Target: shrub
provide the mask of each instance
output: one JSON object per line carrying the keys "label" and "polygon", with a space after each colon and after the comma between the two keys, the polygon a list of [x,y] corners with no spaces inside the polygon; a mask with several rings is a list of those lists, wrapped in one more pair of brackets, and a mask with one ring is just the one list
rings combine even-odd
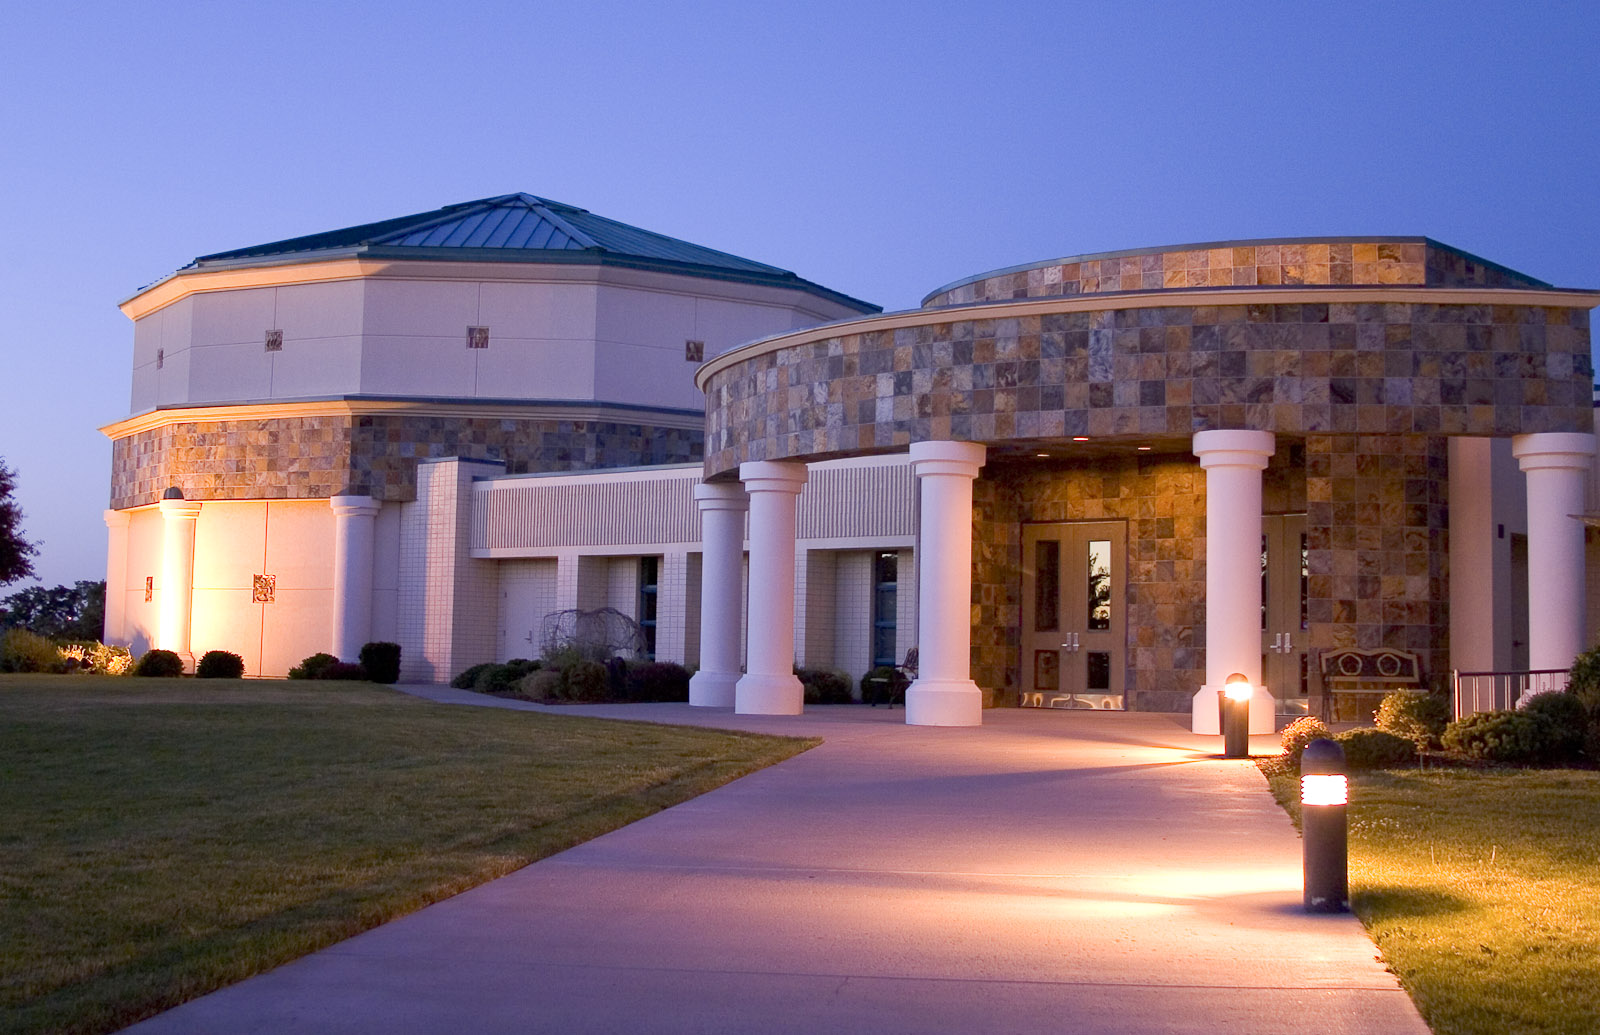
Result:
{"label": "shrub", "polygon": [[360,664],[337,661],[322,667],[314,678],[321,680],[332,680],[363,681],[369,678],[365,669]]}
{"label": "shrub", "polygon": [[802,685],[804,692],[804,704],[829,704],[854,703],[848,678],[842,673],[820,669],[804,669],[796,668],[795,673]]}
{"label": "shrub", "polygon": [[1544,754],[1551,735],[1547,732],[1550,722],[1540,714],[1514,710],[1499,710],[1479,713],[1465,717],[1448,725],[1441,739],[1446,749],[1472,758],[1512,764],[1522,764],[1538,761]]}
{"label": "shrub", "polygon": [[612,700],[628,700],[630,688],[629,677],[631,669],[639,666],[632,666],[622,657],[613,655],[602,662],[606,668],[608,685],[608,698]]}
{"label": "shrub", "polygon": [[517,682],[516,689],[520,696],[538,701],[560,700],[563,680],[559,670],[542,668],[530,672]]}
{"label": "shrub", "polygon": [[61,652],[52,641],[25,628],[15,627],[0,634],[0,671],[24,673],[48,673],[65,671],[66,661]]}
{"label": "shrub", "polygon": [[1280,740],[1286,761],[1294,768],[1299,769],[1302,752],[1315,739],[1332,739],[1333,735],[1319,717],[1305,716],[1294,721],[1281,731]]}
{"label": "shrub", "polygon": [[319,652],[303,659],[300,665],[291,668],[288,673],[288,679],[314,679],[319,678],[322,671],[329,666],[338,663],[338,659],[332,655],[324,652]]}
{"label": "shrub", "polygon": [[1544,721],[1549,727],[1543,731],[1544,741],[1540,759],[1549,762],[1569,762],[1575,759],[1585,746],[1585,736],[1590,724],[1587,710],[1574,694],[1562,692],[1547,692],[1531,696],[1522,708],[1524,714],[1532,715]]}
{"label": "shrub", "polygon": [[477,692],[491,694],[508,694],[516,691],[516,684],[525,676],[541,667],[541,662],[524,659],[513,659],[505,663],[485,666],[478,674],[472,688]]}
{"label": "shrub", "polygon": [[450,684],[454,689],[473,690],[480,675],[489,668],[495,667],[495,663],[481,663],[469,667],[453,678]]}
{"label": "shrub", "polygon": [[183,675],[184,668],[182,659],[175,652],[159,649],[151,649],[144,653],[134,667],[132,675],[143,677],[175,677]]}
{"label": "shrub", "polygon": [[562,670],[562,696],[569,700],[585,702],[601,702],[607,699],[609,692],[609,676],[605,665],[595,661],[583,659],[574,662]]}
{"label": "shrub", "polygon": [[627,676],[627,700],[645,702],[688,701],[690,674],[684,666],[669,662],[651,662],[630,670]]}
{"label": "shrub", "polygon": [[365,643],[359,650],[359,663],[366,670],[371,681],[382,684],[395,684],[400,676],[401,646],[396,643],[383,641]]}
{"label": "shrub", "polygon": [[1376,714],[1376,728],[1414,742],[1419,752],[1438,745],[1439,739],[1450,719],[1450,704],[1445,697],[1432,693],[1397,690],[1388,694],[1382,699]]}
{"label": "shrub", "polygon": [[872,669],[863,676],[860,682],[860,699],[867,703],[888,703],[895,700],[903,700],[905,692],[910,682],[899,669],[889,666],[880,666]]}
{"label": "shrub", "polygon": [[1332,739],[1344,750],[1346,767],[1348,771],[1398,768],[1413,765],[1417,759],[1417,745],[1409,739],[1376,728],[1357,728],[1334,735]]}
{"label": "shrub", "polygon": [[133,667],[133,659],[128,648],[95,642],[69,645],[60,650],[69,672],[75,670],[104,675],[124,675]]}
{"label": "shrub", "polygon": [[244,662],[241,656],[227,651],[213,650],[205,653],[196,664],[196,678],[240,679],[244,673]]}
{"label": "shrub", "polygon": [[1600,718],[1600,646],[1596,646],[1578,655],[1569,672],[1567,691],[1575,695],[1588,711],[1592,722]]}

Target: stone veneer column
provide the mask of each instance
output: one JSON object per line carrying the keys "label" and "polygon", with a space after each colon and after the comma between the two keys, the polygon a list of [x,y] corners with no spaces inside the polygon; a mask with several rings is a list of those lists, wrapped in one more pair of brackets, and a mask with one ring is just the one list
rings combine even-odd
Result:
{"label": "stone veneer column", "polygon": [[1586,477],[1597,445],[1593,433],[1535,433],[1512,437],[1512,451],[1526,477],[1528,538],[1529,620],[1529,665],[1532,670],[1569,669],[1576,655],[1583,650],[1586,618],[1584,526],[1579,519],[1586,509]]}
{"label": "stone veneer column", "polygon": [[769,461],[742,462],[739,474],[750,497],[750,594],[748,620],[748,671],[735,686],[735,711],[740,714],[799,715],[803,709],[803,688],[793,672],[794,652],[796,501],[808,475],[804,464]]}
{"label": "stone veneer column", "polygon": [[343,661],[355,663],[362,647],[371,637],[374,536],[374,519],[382,505],[369,496],[343,495],[330,497],[329,502],[335,516],[334,549],[333,614],[330,652]]}
{"label": "stone veneer column", "polygon": [[176,487],[168,489],[158,506],[163,520],[163,539],[160,617],[156,647],[174,652],[184,659],[186,668],[193,671],[194,661],[191,649],[192,599],[193,589],[195,530],[202,504],[185,500]]}
{"label": "stone veneer column", "polygon": [[1212,430],[1195,433],[1192,448],[1206,474],[1206,683],[1192,701],[1192,731],[1198,734],[1219,734],[1217,697],[1230,673],[1243,673],[1255,689],[1250,705],[1250,733],[1272,733],[1275,726],[1275,701],[1268,688],[1262,688],[1261,577],[1263,474],[1275,449],[1275,436],[1268,431]]}
{"label": "stone veneer column", "polygon": [[971,678],[972,485],[987,456],[985,446],[976,443],[939,441],[914,443],[910,447],[911,464],[918,479],[921,504],[921,538],[918,553],[918,676],[906,692],[906,723],[915,725],[964,726],[982,725],[983,693]]}
{"label": "stone veneer column", "polygon": [[689,704],[702,707],[734,707],[735,688],[740,679],[740,646],[743,567],[744,517],[750,506],[750,499],[738,483],[705,483],[695,486],[694,496],[701,515],[702,539],[701,618],[700,629],[700,668],[690,681]]}
{"label": "stone veneer column", "polygon": [[131,516],[128,512],[108,509],[103,514],[108,530],[107,582],[105,595],[104,620],[101,638],[103,643],[125,645],[128,641],[125,630],[127,602],[127,560],[129,528]]}

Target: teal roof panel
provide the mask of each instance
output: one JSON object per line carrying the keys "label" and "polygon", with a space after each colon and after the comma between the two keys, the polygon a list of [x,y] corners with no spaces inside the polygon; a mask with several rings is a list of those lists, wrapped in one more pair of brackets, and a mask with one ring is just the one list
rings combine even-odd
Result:
{"label": "teal roof panel", "polygon": [[502,261],[625,266],[800,289],[827,297],[864,313],[877,312],[880,308],[801,279],[792,272],[602,217],[582,208],[520,192],[452,205],[437,210],[202,256],[186,268],[195,269],[302,262],[346,256],[443,261]]}

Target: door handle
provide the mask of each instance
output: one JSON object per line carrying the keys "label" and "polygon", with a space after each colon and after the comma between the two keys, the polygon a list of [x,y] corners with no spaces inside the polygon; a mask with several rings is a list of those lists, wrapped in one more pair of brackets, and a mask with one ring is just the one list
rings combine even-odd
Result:
{"label": "door handle", "polygon": [[1069,652],[1076,652],[1079,648],[1079,638],[1077,633],[1066,633],[1066,639],[1061,645],[1063,650]]}

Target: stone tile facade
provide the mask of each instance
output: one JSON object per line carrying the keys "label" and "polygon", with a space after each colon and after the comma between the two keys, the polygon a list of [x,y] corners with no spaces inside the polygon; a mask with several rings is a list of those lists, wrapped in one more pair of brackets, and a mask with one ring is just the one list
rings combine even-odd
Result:
{"label": "stone tile facade", "polygon": [[1385,238],[1363,241],[1245,242],[1178,249],[1119,252],[1073,258],[985,275],[932,294],[922,303],[925,308],[1004,300],[1136,291],[1253,286],[1331,285],[1391,285],[1544,287],[1548,285],[1425,238]]}
{"label": "stone tile facade", "polygon": [[[1020,683],[1022,534],[1024,523],[1121,520],[1127,526],[1126,684],[1130,709],[1148,711],[1185,711],[1205,677],[1205,476],[1193,455],[1151,455],[1134,457],[1106,457],[1073,464],[1052,461],[990,463],[974,485],[973,679],[994,692],[993,704],[1014,704]],[[1281,443],[1264,477],[1265,513],[1306,513],[1305,452],[1299,445]],[[1341,631],[1323,636],[1331,643],[1355,635]]]}
{"label": "stone tile facade", "polygon": [[120,509],[154,503],[167,487],[176,485],[192,500],[323,498],[341,494],[370,495],[381,500],[397,501],[415,499],[417,461],[422,458],[453,457],[499,461],[512,473],[598,469],[653,464],[693,462],[702,458],[702,432],[634,423],[588,420],[479,418],[406,414],[374,414],[180,422],[114,440],[111,507]]}
{"label": "stone tile facade", "polygon": [[1268,430],[1296,437],[1321,434],[1506,435],[1529,432],[1593,430],[1588,310],[1540,306],[1360,302],[1120,308],[1010,318],[937,321],[891,330],[843,334],[757,354],[713,373],[707,380],[707,476],[729,475],[745,460],[822,459],[903,448],[913,441],[952,439],[986,442],[1055,440],[1082,435],[1186,447],[1193,432],[1215,428]]}

